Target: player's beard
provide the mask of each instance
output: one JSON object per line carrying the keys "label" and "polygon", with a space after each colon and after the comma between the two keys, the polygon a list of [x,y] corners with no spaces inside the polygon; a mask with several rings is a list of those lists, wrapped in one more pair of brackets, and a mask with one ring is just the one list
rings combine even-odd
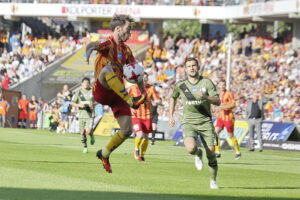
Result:
{"label": "player's beard", "polygon": [[197,72],[193,73],[188,74],[188,76],[192,78],[197,78],[199,75],[199,73]]}
{"label": "player's beard", "polygon": [[125,33],[121,33],[119,37],[121,39],[118,41],[122,42],[125,42],[129,39],[131,34],[126,32]]}

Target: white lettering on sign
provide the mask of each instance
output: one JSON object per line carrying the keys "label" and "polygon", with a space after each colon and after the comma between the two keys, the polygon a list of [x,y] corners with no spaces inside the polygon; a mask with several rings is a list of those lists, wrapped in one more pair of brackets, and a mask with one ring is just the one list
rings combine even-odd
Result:
{"label": "white lettering on sign", "polygon": [[127,7],[129,6],[123,7],[109,6],[107,5],[103,6],[99,5],[95,6],[85,5],[80,6],[76,5],[69,5],[67,6],[63,6],[62,9],[62,14],[69,15],[76,15],[83,16],[81,15],[100,16],[106,16],[110,17],[114,14],[124,14],[134,16],[139,16],[141,15],[141,11],[139,7]]}
{"label": "white lettering on sign", "polygon": [[62,8],[62,12],[63,14],[76,15],[94,15],[109,16],[113,14],[112,11],[112,7],[106,6],[63,6]]}
{"label": "white lettering on sign", "polygon": [[300,144],[292,144],[284,143],[281,145],[282,149],[289,150],[300,150]]}
{"label": "white lettering on sign", "polygon": [[274,11],[274,4],[271,2],[267,2],[269,3],[261,3],[255,4],[245,5],[243,9],[243,14],[246,15],[256,15],[261,14],[270,13]]}
{"label": "white lettering on sign", "polygon": [[278,138],[280,134],[278,133],[264,132],[263,136],[263,140],[273,141],[277,141],[277,137]]}

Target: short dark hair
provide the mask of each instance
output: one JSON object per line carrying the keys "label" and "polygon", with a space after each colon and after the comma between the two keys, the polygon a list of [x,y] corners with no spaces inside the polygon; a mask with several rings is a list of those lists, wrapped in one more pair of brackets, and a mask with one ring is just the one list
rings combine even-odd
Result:
{"label": "short dark hair", "polygon": [[88,81],[90,84],[90,78],[86,77],[84,77],[81,82],[83,83],[84,81]]}
{"label": "short dark hair", "polygon": [[199,66],[199,62],[196,58],[192,57],[187,57],[185,60],[184,64],[186,65],[186,63],[191,61],[195,61],[198,66]]}
{"label": "short dark hair", "polygon": [[129,15],[125,15],[119,14],[121,15],[115,14],[111,20],[110,24],[111,26],[112,31],[114,31],[117,26],[123,26],[126,24],[126,20],[127,21],[131,23],[133,22],[133,20]]}

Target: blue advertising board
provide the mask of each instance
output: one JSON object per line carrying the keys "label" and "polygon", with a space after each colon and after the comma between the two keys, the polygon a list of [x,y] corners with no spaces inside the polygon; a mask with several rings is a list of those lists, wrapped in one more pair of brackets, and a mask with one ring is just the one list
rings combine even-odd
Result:
{"label": "blue advertising board", "polygon": [[263,140],[272,141],[287,141],[292,132],[295,128],[295,124],[294,123],[286,122],[276,122],[264,121],[262,125],[262,134]]}

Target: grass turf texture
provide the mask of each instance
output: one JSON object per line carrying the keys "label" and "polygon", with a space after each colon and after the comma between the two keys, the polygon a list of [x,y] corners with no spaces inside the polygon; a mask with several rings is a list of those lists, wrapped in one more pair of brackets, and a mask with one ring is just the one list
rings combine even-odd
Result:
{"label": "grass turf texture", "polygon": [[217,199],[224,200],[280,200],[296,199],[300,197],[300,153],[274,151],[252,152],[242,149],[242,160],[235,161],[233,151],[222,151],[222,156],[219,160],[219,171],[218,178],[219,190],[209,190],[209,175],[206,157],[204,161],[206,167],[201,171],[197,171],[194,166],[194,157],[187,154],[183,148],[173,146],[174,141],[157,141],[155,146],[149,146],[145,164],[134,160],[133,155],[134,144],[132,139],[128,140],[111,155],[113,174],[106,173],[95,156],[95,152],[107,142],[109,138],[96,136],[96,142],[94,146],[89,146],[89,154],[83,154],[79,135],[71,134],[58,134],[45,131],[14,129],[0,129],[0,200],[57,200],[61,199],[66,200],[98,199],[103,200],[180,200],[202,199],[209,200]]}

